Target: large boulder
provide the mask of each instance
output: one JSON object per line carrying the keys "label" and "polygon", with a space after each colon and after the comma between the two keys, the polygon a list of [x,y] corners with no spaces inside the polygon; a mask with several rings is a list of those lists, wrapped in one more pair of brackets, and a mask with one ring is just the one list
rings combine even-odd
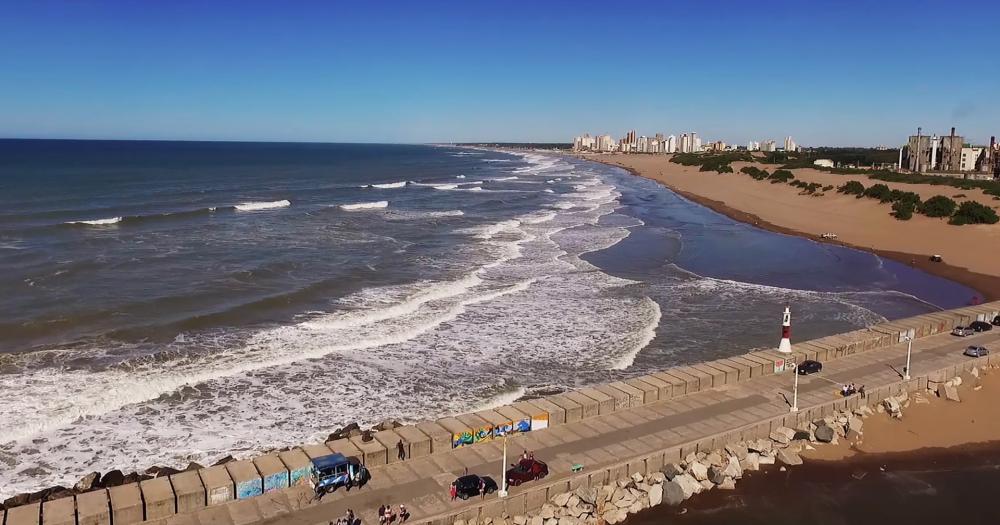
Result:
{"label": "large boulder", "polygon": [[738,443],[726,446],[725,450],[729,456],[735,456],[738,460],[743,461],[746,457],[749,452],[747,445],[741,442],[742,443]]}
{"label": "large boulder", "polygon": [[559,507],[563,507],[567,506],[571,495],[570,493],[561,493],[552,497],[551,501],[555,506]]}
{"label": "large boulder", "polygon": [[938,391],[938,395],[943,398],[950,401],[959,402],[961,401],[959,396],[958,389],[954,386],[945,383],[941,385],[939,385]]}
{"label": "large boulder", "polygon": [[109,488],[122,485],[124,482],[124,474],[119,470],[112,470],[103,475],[100,481],[101,488]]}
{"label": "large boulder", "polygon": [[709,470],[709,475],[708,479],[715,484],[720,484],[725,478],[724,467],[712,466]]}
{"label": "large boulder", "polygon": [[863,421],[860,417],[852,416],[848,417],[846,427],[850,430],[860,432],[863,427]]}
{"label": "large boulder", "polygon": [[657,484],[658,485],[653,485],[648,493],[649,503],[650,507],[658,505],[662,502],[663,494],[663,485]]}
{"label": "large boulder", "polygon": [[526,525],[528,521],[527,517],[523,515],[517,515],[512,518],[512,522],[516,525]]}
{"label": "large boulder", "polygon": [[667,479],[663,472],[655,472],[650,474],[647,480],[652,484],[661,484]]}
{"label": "large boulder", "polygon": [[78,492],[86,492],[100,487],[101,476],[99,472],[92,472],[81,478],[74,486],[73,489]]}
{"label": "large boulder", "polygon": [[703,480],[708,479],[708,467],[700,461],[695,461],[689,465],[688,472],[695,480],[699,481]]}
{"label": "large boulder", "polygon": [[736,486],[734,479],[727,476],[722,482],[718,484],[718,488],[724,490],[735,490]]}
{"label": "large boulder", "polygon": [[786,445],[792,440],[795,434],[794,430],[790,428],[781,426],[770,433],[769,437],[773,442]]}
{"label": "large boulder", "polygon": [[897,399],[893,397],[888,398],[884,399],[882,405],[885,411],[893,417],[898,418],[902,416],[902,408],[900,403]]}
{"label": "large boulder", "polygon": [[644,477],[641,473],[635,472],[637,473],[633,473],[630,477],[634,483],[638,484],[644,481]]}
{"label": "large boulder", "polygon": [[533,516],[528,519],[527,525],[544,525],[545,520],[550,519],[555,516],[554,515],[546,517],[542,515],[537,515]]}
{"label": "large boulder", "polygon": [[706,455],[705,461],[706,465],[711,466],[718,466],[723,464],[723,457],[718,451],[714,451]]}
{"label": "large boulder", "polygon": [[793,466],[802,464],[802,460],[797,453],[787,449],[781,449],[777,451],[776,456],[777,460],[786,465]]}
{"label": "large boulder", "polygon": [[814,433],[816,440],[823,443],[830,443],[833,439],[835,435],[834,429],[824,424],[824,425],[817,427]]}
{"label": "large boulder", "polygon": [[741,479],[743,474],[743,469],[739,460],[734,456],[730,456],[724,469],[725,475],[734,479]]}
{"label": "large boulder", "polygon": [[684,473],[684,469],[676,463],[671,463],[663,467],[662,472],[666,478],[666,479],[671,480],[675,478],[675,477]]}
{"label": "large boulder", "polygon": [[591,505],[596,505],[597,495],[598,497],[598,492],[596,488],[588,487],[581,487],[583,486],[577,488],[574,492],[581,502]]}
{"label": "large boulder", "polygon": [[699,481],[689,474],[685,473],[675,478],[674,481],[680,483],[683,491],[685,495],[685,499],[690,496],[701,492],[703,488]]}
{"label": "large boulder", "polygon": [[626,510],[622,509],[612,509],[605,512],[602,517],[605,522],[610,525],[614,525],[620,523],[626,519],[627,515]]}
{"label": "large boulder", "polygon": [[773,442],[769,439],[760,438],[750,444],[749,449],[754,452],[765,454],[771,452],[773,449]]}
{"label": "large boulder", "polygon": [[663,490],[662,496],[664,502],[672,506],[676,506],[685,500],[691,494],[686,494],[684,484],[678,479],[665,482],[662,486]]}
{"label": "large boulder", "polygon": [[741,462],[741,466],[744,470],[751,471],[755,471],[759,470],[759,462],[760,456],[757,452],[752,452],[747,454],[746,458]]}
{"label": "large boulder", "polygon": [[[537,515],[532,518],[532,520],[537,519],[548,519],[553,517],[556,515],[557,507],[549,503],[545,503],[542,507]],[[531,525],[538,525],[536,522]]]}
{"label": "large boulder", "polygon": [[759,454],[758,463],[760,465],[771,465],[775,464],[775,455],[768,453],[770,454]]}

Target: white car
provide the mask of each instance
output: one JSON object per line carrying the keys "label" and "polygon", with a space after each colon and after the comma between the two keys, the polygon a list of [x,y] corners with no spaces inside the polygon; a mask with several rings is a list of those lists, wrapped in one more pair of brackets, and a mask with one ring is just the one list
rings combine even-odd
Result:
{"label": "white car", "polygon": [[956,336],[965,337],[973,335],[976,333],[974,329],[968,327],[958,326],[953,329],[951,333]]}

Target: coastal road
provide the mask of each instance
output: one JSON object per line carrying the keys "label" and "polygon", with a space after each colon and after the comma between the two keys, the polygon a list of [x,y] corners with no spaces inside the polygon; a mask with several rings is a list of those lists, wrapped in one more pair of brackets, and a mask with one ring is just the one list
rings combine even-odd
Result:
{"label": "coastal road", "polygon": [[[789,374],[768,375],[546,429],[516,436],[508,441],[509,463],[525,449],[549,464],[550,474],[546,481],[569,478],[571,465],[581,463],[590,471],[749,425],[789,412],[793,376]],[[368,486],[348,492],[341,489],[317,503],[309,503],[308,488],[298,487],[279,493],[205,509],[192,516],[175,516],[170,523],[225,523],[263,523],[328,524],[352,509],[368,524],[377,523],[376,510],[380,504],[406,505],[414,521],[472,506],[473,502],[450,501],[448,494],[449,483],[466,472],[491,476],[499,482],[501,474],[502,443],[490,442],[374,468]],[[800,377],[798,399],[801,409],[840,398],[839,384],[854,383],[871,391],[900,380],[906,359],[906,343],[848,356],[824,363],[823,373]],[[940,334],[913,341],[912,374],[915,378],[923,370],[935,370],[970,359],[961,354],[970,343],[1000,350],[1000,330],[963,338]],[[510,489],[512,495],[531,487],[530,483]]]}

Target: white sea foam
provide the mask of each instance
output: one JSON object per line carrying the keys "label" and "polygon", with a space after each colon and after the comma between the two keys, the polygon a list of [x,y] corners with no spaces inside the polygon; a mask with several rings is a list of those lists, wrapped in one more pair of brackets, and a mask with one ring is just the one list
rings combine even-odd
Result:
{"label": "white sea foam", "polygon": [[277,200],[279,201],[261,202],[245,202],[234,206],[234,209],[238,211],[256,211],[286,207],[287,207],[291,204],[289,200]]}
{"label": "white sea foam", "polygon": [[464,175],[457,175],[456,178],[460,179],[464,179],[467,177]]}
{"label": "white sea foam", "polygon": [[500,182],[505,181],[515,180],[519,178],[518,176],[507,176],[505,177],[501,177],[489,179],[489,180],[494,181]]}
{"label": "white sea foam", "polygon": [[121,222],[122,217],[118,216],[120,217],[115,217],[102,219],[92,220],[70,221],[64,224],[79,225],[89,225],[93,226],[112,225]]}
{"label": "white sea foam", "polygon": [[345,204],[338,206],[343,210],[350,211],[385,208],[389,205],[388,201],[378,201],[374,202],[365,202],[359,203]]}
{"label": "white sea foam", "polygon": [[389,189],[400,188],[405,187],[408,183],[408,181],[397,181],[399,182],[384,183],[370,184],[362,186],[362,188]]}
{"label": "white sea foam", "polygon": [[439,185],[435,185],[431,186],[435,189],[442,190],[453,190],[458,188],[459,186],[456,184],[441,184]]}

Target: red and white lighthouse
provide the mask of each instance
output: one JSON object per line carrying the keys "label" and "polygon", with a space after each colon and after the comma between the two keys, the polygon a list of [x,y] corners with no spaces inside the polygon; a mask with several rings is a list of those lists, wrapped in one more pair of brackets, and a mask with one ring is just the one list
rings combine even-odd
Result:
{"label": "red and white lighthouse", "polygon": [[783,313],[782,326],[782,337],[778,349],[779,352],[784,353],[791,353],[790,332],[790,310],[787,305]]}

